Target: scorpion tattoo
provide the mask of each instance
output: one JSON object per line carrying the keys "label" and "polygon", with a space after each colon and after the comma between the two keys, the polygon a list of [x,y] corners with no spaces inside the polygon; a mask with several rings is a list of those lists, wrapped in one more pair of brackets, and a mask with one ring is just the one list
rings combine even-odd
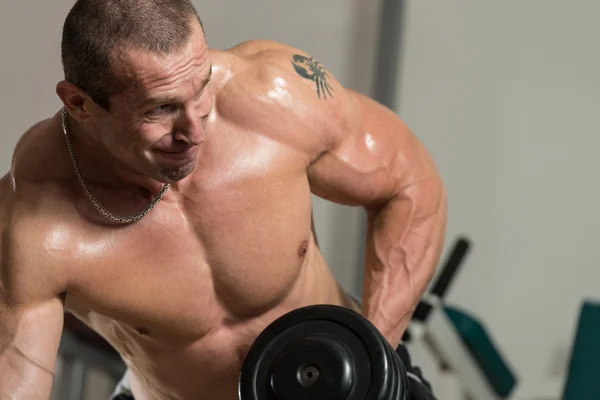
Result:
{"label": "scorpion tattoo", "polygon": [[333,89],[328,83],[327,80],[328,75],[324,67],[316,60],[312,57],[307,57],[300,55],[294,55],[292,63],[297,73],[304,78],[311,80],[315,83],[318,96],[320,100],[322,95],[324,100],[328,96],[333,97],[332,93]]}

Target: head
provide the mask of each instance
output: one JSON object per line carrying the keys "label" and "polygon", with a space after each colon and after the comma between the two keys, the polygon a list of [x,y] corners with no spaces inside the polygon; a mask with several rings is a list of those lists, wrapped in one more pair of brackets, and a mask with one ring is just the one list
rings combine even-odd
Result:
{"label": "head", "polygon": [[206,88],[212,68],[200,18],[189,0],[78,0],[68,14],[63,28],[62,57],[65,79],[57,84],[57,93],[73,119],[83,128],[77,133],[88,135],[92,142],[105,149],[118,164],[163,182],[172,182],[182,179],[193,170],[198,147],[203,141],[205,124],[212,105],[212,97]]}

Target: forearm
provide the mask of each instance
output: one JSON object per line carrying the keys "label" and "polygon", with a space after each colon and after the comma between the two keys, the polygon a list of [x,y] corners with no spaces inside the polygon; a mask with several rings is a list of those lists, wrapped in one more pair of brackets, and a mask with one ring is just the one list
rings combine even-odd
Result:
{"label": "forearm", "polygon": [[393,346],[398,344],[415,308],[433,276],[440,257],[445,235],[446,221],[446,193],[438,175],[432,175],[405,187],[383,206],[368,210],[368,225],[363,293],[363,313],[384,335]]}

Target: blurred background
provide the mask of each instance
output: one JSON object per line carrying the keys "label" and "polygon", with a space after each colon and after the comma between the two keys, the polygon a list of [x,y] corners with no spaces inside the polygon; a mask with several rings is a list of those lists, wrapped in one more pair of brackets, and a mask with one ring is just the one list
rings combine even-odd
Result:
{"label": "blurred background", "polygon": [[[449,199],[446,259],[458,237],[467,237],[471,245],[469,254],[443,300],[467,311],[481,322],[518,383],[508,398],[559,399],[568,381],[583,303],[600,301],[600,273],[597,256],[600,223],[598,183],[600,134],[597,121],[600,92],[600,56],[598,52],[600,1],[510,0],[499,2],[472,0],[425,1],[411,0],[326,0],[283,1],[195,0],[195,4],[204,22],[209,46],[223,49],[249,39],[270,39],[297,46],[320,60],[344,86],[377,98],[400,115],[431,152],[445,181]],[[0,122],[0,166],[8,171],[12,150],[20,135],[36,121],[53,115],[61,106],[54,87],[62,77],[60,61],[60,38],[63,21],[74,0],[0,2]],[[363,209],[339,206],[314,197],[314,215],[320,245],[338,280],[347,289],[360,295],[365,224]],[[439,362],[443,357],[415,344],[415,363],[424,365],[425,373],[442,390],[452,391]],[[85,399],[106,399],[115,384],[97,366],[86,369]],[[460,399],[460,395],[440,395],[440,399]],[[460,387],[469,376],[456,378]]]}

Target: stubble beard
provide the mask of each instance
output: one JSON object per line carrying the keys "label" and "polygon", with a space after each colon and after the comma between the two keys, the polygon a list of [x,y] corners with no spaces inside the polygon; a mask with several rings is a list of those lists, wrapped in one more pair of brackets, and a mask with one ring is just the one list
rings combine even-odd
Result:
{"label": "stubble beard", "polygon": [[161,168],[159,171],[160,176],[167,182],[176,182],[181,180],[189,176],[195,169],[196,159],[188,163],[183,165],[176,168]]}

